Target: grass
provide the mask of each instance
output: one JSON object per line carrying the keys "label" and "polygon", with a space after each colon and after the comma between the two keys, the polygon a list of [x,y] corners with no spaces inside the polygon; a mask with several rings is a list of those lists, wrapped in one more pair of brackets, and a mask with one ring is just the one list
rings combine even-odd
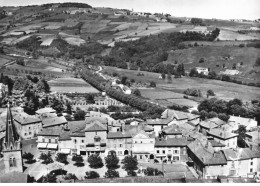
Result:
{"label": "grass", "polygon": [[[206,79],[196,78],[185,77],[176,79],[174,78],[170,84],[158,78],[160,74],[156,73],[148,72],[142,72],[145,76],[137,76],[138,71],[121,69],[113,67],[104,67],[104,71],[111,73],[116,72],[120,75],[126,76],[130,79],[134,79],[137,81],[147,82],[152,81],[156,82],[158,89],[149,89],[150,91],[146,97],[153,99],[158,93],[159,88],[163,96],[165,90],[166,98],[168,98],[169,91],[175,92],[177,93],[181,93],[188,88],[196,88],[201,90],[204,97],[206,97],[207,90],[212,89],[215,93],[218,98],[230,100],[229,99],[237,98],[242,100],[247,101],[254,99],[260,99],[260,88],[256,87],[252,87],[223,81]],[[156,93],[153,96],[153,91]],[[143,95],[145,98],[145,93]],[[143,91],[145,90],[140,90]]]}

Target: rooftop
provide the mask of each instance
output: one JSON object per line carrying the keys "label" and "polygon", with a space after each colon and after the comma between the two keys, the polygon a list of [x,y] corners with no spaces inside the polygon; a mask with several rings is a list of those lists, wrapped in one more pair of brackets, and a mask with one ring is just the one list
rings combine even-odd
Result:
{"label": "rooftop", "polygon": [[22,125],[30,124],[34,123],[38,123],[42,121],[41,120],[35,116],[28,115],[28,114],[24,112],[19,112],[21,113],[18,113],[13,116],[14,120],[21,124]]}
{"label": "rooftop", "polygon": [[192,120],[200,117],[197,115],[192,114],[184,112],[174,110],[168,109],[167,109],[162,113],[161,118],[165,119],[167,118],[174,119],[174,118],[178,120],[183,120],[185,119]]}
{"label": "rooftop", "polygon": [[260,158],[260,152],[252,151],[251,149],[247,148],[242,148],[237,150],[231,149],[226,149],[222,150],[224,153],[227,160],[227,161],[240,160],[244,160],[254,158]]}
{"label": "rooftop", "polygon": [[48,113],[57,112],[55,110],[50,107],[47,107],[40,109],[35,112],[38,114]]}
{"label": "rooftop", "polygon": [[226,122],[218,118],[219,117],[216,117],[206,120],[206,122],[210,122],[215,124],[219,126],[225,124]]}
{"label": "rooftop", "polygon": [[204,165],[204,166],[211,165],[226,165],[227,163],[227,162],[224,155],[222,151],[216,152],[214,152],[214,149],[203,147],[201,143],[197,140],[192,142],[188,145],[188,147],[192,152]]}
{"label": "rooftop", "polygon": [[47,118],[42,120],[43,128],[46,127],[54,126],[64,124],[68,123],[67,122],[66,118],[64,116],[60,116],[60,117]]}
{"label": "rooftop", "polygon": [[168,125],[171,121],[171,119],[160,119],[156,118],[158,119],[148,119],[145,121],[140,123],[140,124],[155,125]]}
{"label": "rooftop", "polygon": [[14,171],[16,172],[11,172],[0,176],[0,183],[27,183],[27,174],[19,172],[18,172]]}
{"label": "rooftop", "polygon": [[212,129],[207,132],[208,135],[219,138],[225,140],[229,140],[227,139],[233,138],[238,136],[238,134],[233,133],[229,131],[224,130],[217,128],[216,129]]}
{"label": "rooftop", "polygon": [[83,132],[87,132],[102,131],[107,131],[107,126],[102,123],[98,120],[94,120],[89,124],[87,124],[85,128],[82,132],[85,131]]}
{"label": "rooftop", "polygon": [[213,122],[207,121],[202,121],[198,124],[202,127],[208,129],[212,129],[218,127],[218,125]]}
{"label": "rooftop", "polygon": [[207,140],[211,143],[212,147],[225,147],[225,145],[221,143],[216,141],[213,139],[211,140]]}
{"label": "rooftop", "polygon": [[108,139],[121,138],[132,138],[131,134],[128,132],[121,132],[117,131],[119,132],[109,132],[107,136]]}
{"label": "rooftop", "polygon": [[178,125],[171,125],[167,127],[162,130],[168,135],[176,135],[180,134],[181,136],[182,132],[182,131]]}
{"label": "rooftop", "polygon": [[166,140],[163,139],[163,140],[156,139],[155,142],[155,147],[181,147],[186,146],[190,143],[184,138],[170,138]]}

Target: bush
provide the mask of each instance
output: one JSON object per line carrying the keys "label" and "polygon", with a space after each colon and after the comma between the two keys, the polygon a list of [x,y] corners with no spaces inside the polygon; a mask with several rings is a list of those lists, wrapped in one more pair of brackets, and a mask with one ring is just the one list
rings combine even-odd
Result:
{"label": "bush", "polygon": [[78,180],[78,179],[75,174],[70,173],[68,174],[64,177],[64,180],[69,180],[73,179],[74,180]]}
{"label": "bush", "polygon": [[184,91],[184,94],[196,97],[202,97],[201,91],[198,89],[188,89]]}
{"label": "bush", "polygon": [[75,164],[73,164],[79,167],[85,166],[84,165],[82,156],[78,155],[74,155],[72,158],[72,161],[75,161]]}
{"label": "bush", "polygon": [[61,169],[57,169],[50,171],[50,174],[57,176],[60,175],[66,175],[67,173],[67,171],[60,168]]}
{"label": "bush", "polygon": [[103,177],[108,178],[112,178],[119,177],[119,172],[113,169],[109,169],[105,172],[105,176]]}
{"label": "bush", "polygon": [[164,173],[156,168],[148,167],[144,170],[144,174],[147,176],[155,176],[164,175],[162,174]]}
{"label": "bush", "polygon": [[141,95],[141,93],[139,89],[134,89],[133,92],[134,95],[140,97]]}
{"label": "bush", "polygon": [[46,164],[53,163],[53,160],[51,155],[49,151],[48,154],[42,153],[41,154],[39,158],[40,159],[44,161],[41,163]]}
{"label": "bush", "polygon": [[245,44],[239,44],[240,49],[241,48],[245,47]]}
{"label": "bush", "polygon": [[121,162],[123,165],[123,167],[121,168],[126,169],[124,170],[128,172],[126,173],[130,176],[136,176],[136,174],[135,170],[139,169],[138,168],[138,162],[136,157],[129,156],[125,156],[123,160]]}
{"label": "bush", "polygon": [[259,56],[256,60],[255,64],[253,65],[257,67],[260,66],[260,60]]}
{"label": "bush", "polygon": [[67,157],[69,155],[62,153],[57,153],[56,157],[56,161],[57,161],[61,163],[68,164]]}
{"label": "bush", "polygon": [[156,83],[153,81],[150,82],[150,87],[156,87]]}
{"label": "bush", "polygon": [[226,114],[222,113],[221,112],[218,116],[218,118],[226,122],[229,120],[230,116]]}
{"label": "bush", "polygon": [[119,164],[118,166],[119,160],[118,158],[112,151],[111,154],[106,157],[105,158],[106,165],[107,169],[116,169],[120,167]]}
{"label": "bush", "polygon": [[215,96],[215,94],[213,90],[209,89],[208,91],[207,89],[207,96]]}
{"label": "bush", "polygon": [[93,154],[88,157],[88,162],[90,167],[95,169],[100,168],[102,168],[104,165],[102,161],[102,160],[99,155]]}
{"label": "bush", "polygon": [[199,63],[204,63],[205,62],[204,58],[200,58]]}
{"label": "bush", "polygon": [[85,180],[86,179],[95,179],[100,177],[100,175],[95,171],[90,171],[86,172]]}

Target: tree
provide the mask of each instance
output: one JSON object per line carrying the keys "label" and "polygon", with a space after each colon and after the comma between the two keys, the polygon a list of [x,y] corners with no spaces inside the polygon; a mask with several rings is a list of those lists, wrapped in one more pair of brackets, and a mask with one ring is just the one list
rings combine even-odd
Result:
{"label": "tree", "polygon": [[62,153],[57,153],[56,157],[56,161],[57,161],[61,163],[68,164],[67,157],[69,155]]}
{"label": "tree", "polygon": [[51,103],[50,105],[53,109],[57,111],[57,113],[61,113],[63,110],[63,103],[59,100],[56,98],[54,98]]}
{"label": "tree", "polygon": [[121,81],[122,84],[126,85],[127,81],[128,78],[126,76],[122,76]]}
{"label": "tree", "polygon": [[109,169],[105,172],[105,176],[103,177],[108,178],[112,178],[119,177],[119,172],[113,169]]}
{"label": "tree", "polygon": [[139,169],[138,168],[138,163],[137,158],[129,155],[130,156],[125,156],[123,160],[120,162],[124,165],[123,166],[122,168],[125,169],[125,170],[129,176],[136,176],[135,170]]}
{"label": "tree", "polygon": [[104,165],[100,156],[95,154],[91,154],[88,158],[88,160],[87,160],[89,164],[90,167],[95,169],[100,168],[102,168]]}
{"label": "tree", "polygon": [[73,164],[79,167],[85,166],[84,165],[83,161],[84,161],[82,157],[83,156],[78,155],[74,155],[72,158],[72,161],[75,161],[75,164]]}
{"label": "tree", "polygon": [[144,174],[147,176],[155,176],[164,175],[162,174],[164,173],[156,168],[148,167],[144,170]]}
{"label": "tree", "polygon": [[200,112],[200,119],[204,120],[208,117],[208,113],[204,110],[203,110],[201,111]]}
{"label": "tree", "polygon": [[39,158],[40,159],[44,161],[41,163],[48,165],[46,164],[53,163],[53,160],[51,155],[49,151],[48,154],[42,153],[41,154]]}
{"label": "tree", "polygon": [[156,83],[153,81],[150,82],[150,87],[156,87]]}
{"label": "tree", "polygon": [[238,147],[243,148],[247,147],[246,146],[245,138],[246,132],[246,126],[242,125],[239,125],[239,127],[237,131],[236,131],[238,134],[237,143]]}
{"label": "tree", "polygon": [[220,113],[218,116],[218,118],[226,122],[229,120],[230,116],[224,113]]}
{"label": "tree", "polygon": [[95,179],[100,177],[100,175],[95,171],[87,171],[86,174],[85,179]]}
{"label": "tree", "polygon": [[51,173],[47,174],[46,176],[42,176],[38,181],[37,179],[37,182],[44,183],[56,183],[56,181],[57,179],[55,174],[49,174]]}
{"label": "tree", "polygon": [[67,113],[71,115],[72,113],[72,108],[70,103],[68,102],[66,106],[67,108]]}
{"label": "tree", "polygon": [[161,76],[163,80],[167,77],[166,76],[165,73],[162,73]]}
{"label": "tree", "polygon": [[44,79],[40,79],[42,80],[38,81],[37,85],[37,89],[40,91],[44,91],[45,93],[49,93],[50,92],[50,88],[46,80]]}
{"label": "tree", "polygon": [[255,64],[253,65],[256,67],[260,66],[260,58],[259,56],[256,60]]}
{"label": "tree", "polygon": [[197,70],[195,69],[197,68],[192,68],[189,74],[190,77],[197,77],[199,74]]}
{"label": "tree", "polygon": [[77,120],[84,120],[85,118],[86,112],[82,110],[79,109],[75,111],[77,112],[74,114],[74,119]]}
{"label": "tree", "polygon": [[105,161],[107,169],[116,169],[120,167],[118,164],[119,163],[119,159],[116,155],[116,154],[111,153],[111,154],[106,157],[105,156]]}
{"label": "tree", "polygon": [[204,63],[205,61],[205,59],[204,58],[200,58],[199,63]]}
{"label": "tree", "polygon": [[141,93],[139,89],[134,89],[133,92],[133,94],[139,97],[141,96]]}
{"label": "tree", "polygon": [[215,94],[213,90],[209,89],[208,91],[207,89],[207,97],[211,96],[215,96]]}
{"label": "tree", "polygon": [[32,183],[36,182],[35,178],[31,176],[28,174],[27,177],[27,183]]}
{"label": "tree", "polygon": [[201,25],[203,22],[204,21],[200,18],[192,18],[191,21],[192,24],[197,25]]}
{"label": "tree", "polygon": [[65,174],[64,180],[72,180],[73,178],[74,182],[76,180],[78,180],[78,179],[75,174],[70,173],[66,175]]}
{"label": "tree", "polygon": [[173,82],[172,81],[171,73],[168,72],[167,77],[168,84],[169,83]]}
{"label": "tree", "polygon": [[29,152],[30,153],[25,152],[22,156],[22,158],[27,160],[26,164],[27,163],[30,163],[28,164],[33,163],[36,161],[33,160],[34,156],[34,155]]}
{"label": "tree", "polygon": [[213,118],[218,116],[219,115],[215,112],[212,111],[208,113],[207,117],[209,118]]}

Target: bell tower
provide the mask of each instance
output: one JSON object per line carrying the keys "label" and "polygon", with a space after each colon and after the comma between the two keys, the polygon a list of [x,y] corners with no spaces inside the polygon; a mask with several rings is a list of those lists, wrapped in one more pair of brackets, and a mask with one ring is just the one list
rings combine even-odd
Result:
{"label": "bell tower", "polygon": [[7,173],[15,171],[22,172],[23,172],[23,168],[22,151],[20,143],[20,139],[16,131],[16,129],[14,125],[13,119],[9,103],[8,101],[7,108],[6,128],[6,132],[5,137],[3,141],[3,149],[2,151],[4,159],[5,171]]}

